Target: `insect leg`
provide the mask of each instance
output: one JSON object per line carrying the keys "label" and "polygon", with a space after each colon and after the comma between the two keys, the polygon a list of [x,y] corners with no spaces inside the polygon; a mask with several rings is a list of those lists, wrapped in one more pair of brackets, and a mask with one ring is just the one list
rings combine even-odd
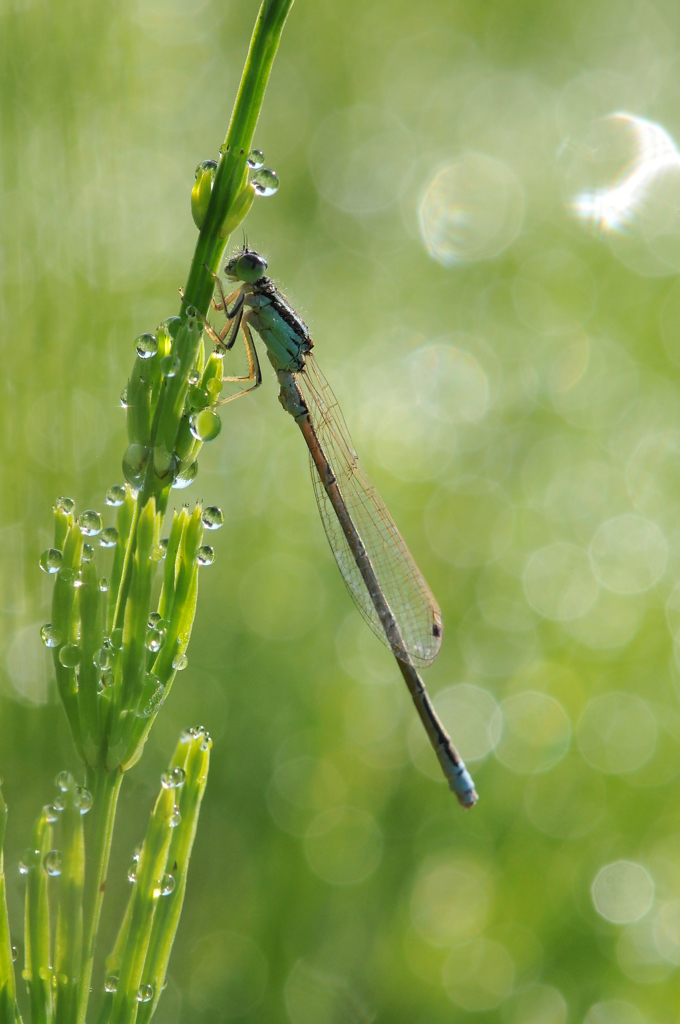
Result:
{"label": "insect leg", "polygon": [[240,317],[237,326],[241,326],[248,362],[249,372],[247,376],[229,376],[221,378],[223,382],[253,383],[251,387],[245,387],[233,395],[216,403],[219,405],[226,404],[240,397],[257,389],[262,384],[262,376],[259,361],[250,328],[244,316]]}
{"label": "insect leg", "polygon": [[[229,296],[225,297],[221,280],[217,274],[211,271],[209,267],[204,263],[205,270],[207,269],[213,278],[216,287],[220,295],[221,302],[217,303],[213,296],[212,303],[212,307],[217,311],[224,312],[228,320],[232,320],[243,303],[245,294],[241,285],[233,291]],[[228,305],[241,291],[240,299],[229,314]]]}

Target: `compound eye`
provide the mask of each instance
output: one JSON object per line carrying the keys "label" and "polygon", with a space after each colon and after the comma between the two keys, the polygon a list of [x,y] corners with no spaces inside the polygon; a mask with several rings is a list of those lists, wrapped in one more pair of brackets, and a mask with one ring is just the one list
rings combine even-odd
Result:
{"label": "compound eye", "polygon": [[252,282],[256,281],[263,276],[264,272],[267,268],[267,262],[258,253],[245,253],[238,258],[238,275],[241,280]]}

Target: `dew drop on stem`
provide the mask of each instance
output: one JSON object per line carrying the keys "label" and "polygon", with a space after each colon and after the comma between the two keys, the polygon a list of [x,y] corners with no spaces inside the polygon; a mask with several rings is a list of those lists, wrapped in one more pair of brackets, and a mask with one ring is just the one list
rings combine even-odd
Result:
{"label": "dew drop on stem", "polygon": [[202,517],[202,522],[205,528],[211,530],[216,530],[223,526],[225,520],[222,510],[216,506],[209,506],[204,509]]}
{"label": "dew drop on stem", "polygon": [[106,504],[113,507],[117,507],[123,504],[126,494],[125,487],[119,484],[115,484],[108,489],[105,496]]}
{"label": "dew drop on stem", "polygon": [[144,1003],[150,1002],[153,998],[154,991],[152,984],[140,984],[137,994],[137,1002]]}
{"label": "dew drop on stem", "polygon": [[54,648],[58,647],[62,639],[62,635],[59,629],[50,623],[47,623],[41,627],[41,638],[44,645],[49,648]]}
{"label": "dew drop on stem", "polygon": [[73,512],[75,508],[75,500],[65,496],[59,496],[56,501],[56,507],[64,513],[69,514]]}
{"label": "dew drop on stem", "polygon": [[155,356],[158,351],[158,340],[153,334],[146,333],[137,337],[135,344],[136,351],[139,358],[146,360]]}
{"label": "dew drop on stem", "polygon": [[174,377],[179,369],[181,364],[178,356],[170,354],[161,359],[161,370],[164,376],[168,378]]}
{"label": "dew drop on stem", "polygon": [[87,788],[80,786],[76,786],[75,807],[79,810],[81,815],[88,813],[92,806],[93,800],[92,793]]}
{"label": "dew drop on stem", "polygon": [[198,550],[196,557],[196,560],[200,566],[205,566],[213,564],[215,557],[214,549],[208,545],[202,545]]}
{"label": "dew drop on stem", "polygon": [[96,536],[101,533],[103,526],[102,518],[100,514],[94,510],[86,510],[80,516],[78,522],[81,532],[87,536]]}
{"label": "dew drop on stem", "polygon": [[266,197],[275,194],[279,186],[279,178],[274,170],[263,167],[254,174],[251,180],[251,183],[257,195]]}
{"label": "dew drop on stem", "polygon": [[47,874],[53,877],[61,875],[61,854],[59,850],[50,850],[45,856],[43,860],[43,867]]}
{"label": "dew drop on stem", "polygon": [[79,646],[75,644],[68,644],[61,648],[58,655],[61,665],[67,668],[74,668],[80,663],[81,657],[81,652]]}
{"label": "dew drop on stem", "polygon": [[39,563],[42,570],[49,574],[54,574],[60,569],[62,561],[62,553],[59,549],[53,548],[47,548],[40,556]]}
{"label": "dew drop on stem", "polygon": [[56,775],[54,784],[56,788],[62,792],[66,792],[74,785],[75,781],[73,776],[68,770],[62,770]]}

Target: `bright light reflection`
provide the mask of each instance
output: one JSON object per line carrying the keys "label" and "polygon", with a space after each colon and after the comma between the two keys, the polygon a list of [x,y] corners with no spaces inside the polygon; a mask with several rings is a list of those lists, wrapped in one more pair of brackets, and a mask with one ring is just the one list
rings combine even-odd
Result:
{"label": "bright light reflection", "polygon": [[622,231],[630,224],[647,197],[651,187],[661,174],[672,168],[680,168],[680,155],[674,142],[661,125],[621,111],[610,116],[606,121],[619,123],[632,133],[635,153],[611,187],[582,191],[572,200],[571,207],[577,216],[603,231]]}

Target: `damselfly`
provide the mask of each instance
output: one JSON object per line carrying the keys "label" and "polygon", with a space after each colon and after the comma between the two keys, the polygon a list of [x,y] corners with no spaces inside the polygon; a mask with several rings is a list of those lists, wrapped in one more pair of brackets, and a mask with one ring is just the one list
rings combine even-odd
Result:
{"label": "damselfly", "polygon": [[450,786],[464,807],[472,807],[477,799],[473,781],[437,715],[415,665],[429,665],[439,653],[442,640],[442,620],[439,607],[385,505],[358,458],[338,403],[312,354],[313,343],[307,327],[266,274],[267,263],[260,255],[244,246],[225,266],[226,278],[238,287],[226,297],[219,278],[215,278],[221,301],[212,303],[228,320],[220,335],[206,322],[206,328],[216,342],[232,349],[240,330],[243,334],[249,366],[249,376],[223,378],[245,385],[228,402],[260,386],[262,378],[251,330],[261,337],[280,384],[279,402],[298,424],[308,446],[313,485],[322,522],[334,556],[355,604],[376,635],[390,648],[395,657],[431,743]]}

